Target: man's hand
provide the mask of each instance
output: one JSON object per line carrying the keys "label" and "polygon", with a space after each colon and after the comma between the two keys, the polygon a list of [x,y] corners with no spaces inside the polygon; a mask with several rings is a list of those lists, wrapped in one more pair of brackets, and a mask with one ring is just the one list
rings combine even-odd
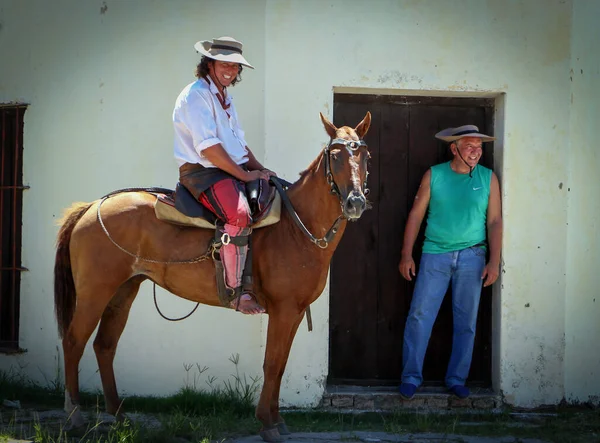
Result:
{"label": "man's hand", "polygon": [[500,268],[499,264],[489,262],[485,267],[482,274],[481,278],[484,282],[483,286],[486,287],[491,285],[498,279],[499,273],[499,268]]}
{"label": "man's hand", "polygon": [[[246,171],[243,181],[246,182],[250,182],[257,179],[263,179],[268,181],[270,176],[267,172],[266,170],[253,170],[251,171]],[[275,174],[270,174],[273,175]]]}
{"label": "man's hand", "polygon": [[273,176],[277,177],[277,174],[275,172],[270,170],[266,168],[264,168],[263,167],[262,172],[265,172],[268,176],[269,177]]}
{"label": "man's hand", "polygon": [[411,274],[413,278],[416,275],[415,270],[416,269],[414,260],[413,260],[412,256],[403,256],[399,265],[399,270],[402,276],[408,281],[412,281]]}

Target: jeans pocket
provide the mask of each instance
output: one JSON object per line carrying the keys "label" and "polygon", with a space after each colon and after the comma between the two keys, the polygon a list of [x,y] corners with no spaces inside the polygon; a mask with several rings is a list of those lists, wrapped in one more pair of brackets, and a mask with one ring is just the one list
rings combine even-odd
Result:
{"label": "jeans pocket", "polygon": [[486,251],[484,248],[476,246],[472,247],[471,248],[475,256],[481,257],[485,257]]}

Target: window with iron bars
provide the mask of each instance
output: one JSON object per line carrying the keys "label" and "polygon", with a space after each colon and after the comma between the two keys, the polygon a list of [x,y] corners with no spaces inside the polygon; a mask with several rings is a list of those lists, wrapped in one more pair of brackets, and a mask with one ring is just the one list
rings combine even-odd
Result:
{"label": "window with iron bars", "polygon": [[20,289],[21,272],[27,270],[21,266],[22,212],[23,190],[29,187],[23,185],[23,121],[26,105],[0,105],[0,242],[1,246],[0,267],[0,352],[14,352],[19,351],[19,323]]}

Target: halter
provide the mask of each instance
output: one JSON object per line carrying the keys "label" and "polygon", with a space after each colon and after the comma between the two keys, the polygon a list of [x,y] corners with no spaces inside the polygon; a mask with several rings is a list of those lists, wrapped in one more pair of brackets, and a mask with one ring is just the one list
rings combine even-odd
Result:
{"label": "halter", "polygon": [[[335,236],[339,229],[340,224],[345,217],[342,209],[342,214],[336,219],[323,238],[316,238],[306,227],[297,214],[283,186],[289,187],[290,184],[275,176],[271,176],[270,180],[275,186],[281,197],[283,203],[294,222],[299,228],[310,240],[313,243],[322,249],[326,249]],[[363,140],[355,141],[337,138],[330,141],[329,145],[324,150],[326,177],[327,181],[330,186],[330,192],[339,197],[342,208],[344,204],[342,200],[341,194],[331,172],[329,155],[331,146],[336,145],[344,145],[351,154],[356,151],[361,147],[366,147],[367,145]],[[362,190],[365,195],[369,192],[366,186],[366,178]]]}
{"label": "halter", "polygon": [[[333,145],[343,145],[351,155],[362,147],[367,147],[367,144],[362,140],[357,141],[351,140],[346,140],[341,138],[337,138],[331,140],[328,146],[324,149],[325,167],[326,178],[327,182],[330,186],[330,193],[337,196],[341,199],[342,197],[338,187],[334,180],[330,165],[330,150]],[[364,181],[361,189],[364,195],[367,195],[369,191],[367,187],[367,180],[365,176],[365,181]],[[341,202],[342,206],[343,202]]]}

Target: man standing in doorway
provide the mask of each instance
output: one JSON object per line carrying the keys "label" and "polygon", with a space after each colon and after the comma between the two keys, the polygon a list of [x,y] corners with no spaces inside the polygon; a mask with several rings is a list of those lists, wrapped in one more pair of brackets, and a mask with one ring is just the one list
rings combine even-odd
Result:
{"label": "man standing in doorway", "polygon": [[[449,392],[460,398],[466,398],[471,394],[465,384],[470,369],[481,289],[494,283],[499,275],[502,234],[501,201],[498,177],[489,169],[478,164],[482,154],[482,144],[495,138],[479,133],[478,126],[466,125],[456,128],[448,128],[436,134],[436,138],[450,143],[453,160],[432,167],[424,174],[407,221],[399,270],[404,278],[410,281],[415,275],[415,263],[412,256],[414,245],[422,222],[427,212],[427,224],[419,270],[404,333],[402,382],[399,389],[402,398],[411,399],[422,382],[423,362],[433,326],[448,286],[452,283],[453,332],[452,352],[445,379]],[[485,264],[487,247],[489,247],[489,262]]]}

